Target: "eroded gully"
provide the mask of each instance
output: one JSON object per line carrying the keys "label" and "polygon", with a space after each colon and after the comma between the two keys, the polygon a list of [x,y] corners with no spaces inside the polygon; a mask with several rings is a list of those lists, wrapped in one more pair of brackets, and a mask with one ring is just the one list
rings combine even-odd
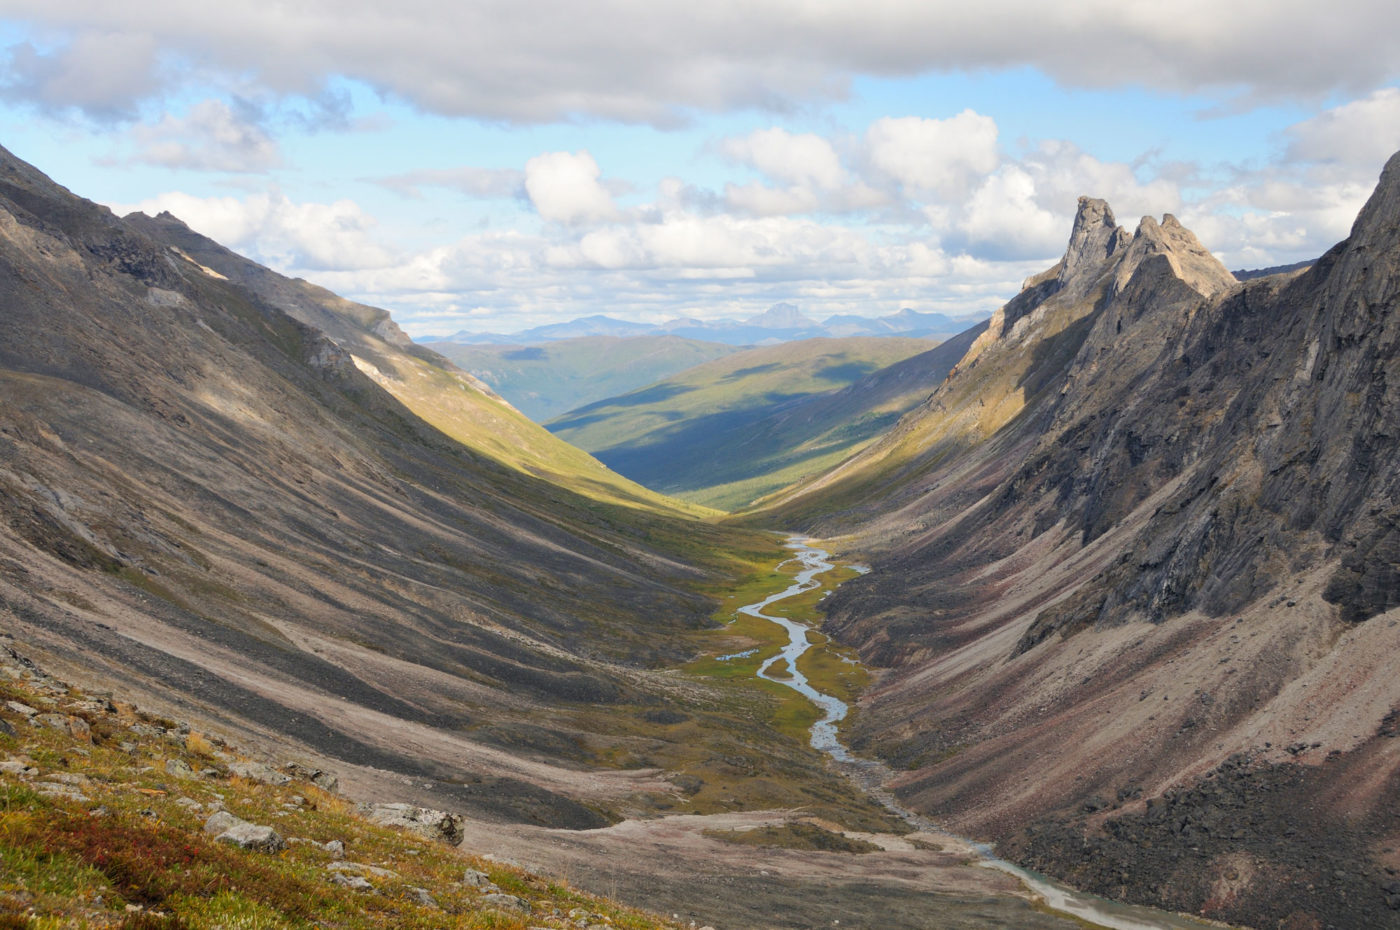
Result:
{"label": "eroded gully", "polygon": [[[894,773],[880,761],[856,757],[840,742],[837,728],[850,709],[843,700],[815,689],[798,667],[798,659],[810,646],[807,625],[764,612],[771,604],[824,586],[818,577],[834,567],[827,552],[793,536],[787,544],[802,567],[788,588],[761,601],[739,608],[740,612],[772,622],[787,630],[788,642],[779,653],[766,660],[756,672],[760,677],[792,688],[811,700],[824,714],[811,728],[811,746],[828,755],[839,769],[866,792],[917,830],[942,834],[977,851],[982,866],[1014,875],[1053,910],[1110,930],[1194,930],[1221,925],[1144,907],[1122,904],[1073,890],[996,857],[990,846],[954,836],[931,821],[901,806],[886,787]],[[772,674],[773,667],[785,659],[787,676]]]}

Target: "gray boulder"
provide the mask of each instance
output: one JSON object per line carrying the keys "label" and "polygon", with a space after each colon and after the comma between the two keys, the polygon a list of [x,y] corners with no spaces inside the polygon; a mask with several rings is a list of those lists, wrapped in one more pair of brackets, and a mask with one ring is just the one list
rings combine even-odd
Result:
{"label": "gray boulder", "polygon": [[328,879],[335,884],[353,890],[367,892],[375,892],[375,887],[363,877],[358,875],[349,875],[339,872],[332,872]]}
{"label": "gray boulder", "polygon": [[221,810],[211,815],[205,822],[204,829],[206,833],[217,835],[224,832],[232,827],[246,822],[227,811]]}
{"label": "gray boulder", "polygon": [[444,842],[454,846],[460,845],[464,838],[463,818],[459,815],[436,810],[420,808],[406,803],[372,805],[366,813],[367,819],[376,824],[406,829],[428,838]]}
{"label": "gray boulder", "polygon": [[221,842],[247,849],[273,853],[282,851],[287,844],[272,827],[241,822],[229,828],[215,838],[217,842]]}
{"label": "gray boulder", "polygon": [[492,893],[481,896],[478,901],[481,905],[515,913],[529,913],[531,909],[529,903],[517,896],[503,893]]}
{"label": "gray boulder", "polygon": [[264,764],[255,762],[233,762],[228,765],[228,771],[230,775],[261,783],[276,786],[286,785],[292,781],[291,777],[276,770]]}

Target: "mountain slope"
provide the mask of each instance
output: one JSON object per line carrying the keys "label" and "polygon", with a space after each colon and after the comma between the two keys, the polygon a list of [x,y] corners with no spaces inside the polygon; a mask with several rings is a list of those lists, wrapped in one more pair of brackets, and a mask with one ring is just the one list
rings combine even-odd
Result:
{"label": "mountain slope", "polygon": [[[270,749],[319,755],[364,792],[388,786],[405,798],[507,818],[583,826],[599,824],[633,796],[675,794],[656,774],[580,768],[625,752],[614,728],[697,698],[645,666],[689,657],[689,642],[673,634],[709,625],[714,600],[696,592],[776,549],[768,537],[737,536],[643,499],[625,505],[582,495],[456,441],[418,417],[357,366],[359,332],[342,332],[350,351],[220,271],[143,233],[148,224],[117,219],[0,150],[0,279],[5,333],[0,349],[0,624],[77,682],[96,682]],[[381,340],[373,346],[387,365],[427,364]],[[536,430],[508,406],[472,398],[468,410],[497,410]],[[723,728],[708,711],[692,711],[699,726]],[[477,390],[464,378],[453,386],[464,397]]]}
{"label": "mountain slope", "polygon": [[473,345],[439,341],[433,343],[433,349],[486,383],[510,401],[512,405],[538,423],[579,407],[637,389],[703,363],[739,351],[736,347],[667,335],[630,337],[590,336],[553,341],[537,346],[507,345]]}
{"label": "mountain slope", "polygon": [[1392,159],[1348,239],[1304,272],[1238,284],[1174,219],[1145,220],[1129,238],[1102,202],[1082,200],[1066,257],[1010,301],[938,392],[886,438],[841,468],[780,500],[764,515],[823,533],[846,533],[875,569],[829,598],[830,630],[891,670],[858,715],[855,741],[909,771],[896,785],[905,801],[1094,890],[1259,926],[1395,926],[1387,869],[1400,869],[1400,817],[1388,799],[1400,788],[1400,744],[1391,738],[1400,695],[1392,658],[1400,651],[1397,484],[1397,340],[1400,336],[1400,159]]}
{"label": "mountain slope", "polygon": [[524,416],[483,383],[432,350],[413,344],[382,309],[355,303],[305,281],[286,278],[231,251],[192,230],[169,213],[153,218],[138,213],[126,218],[126,222],[155,241],[169,245],[174,255],[247,291],[299,321],[326,334],[349,354],[357,367],[417,415],[447,435],[507,465],[598,500],[669,514],[704,512],[658,495],[615,473],[575,447],[559,441]]}
{"label": "mountain slope", "polygon": [[[805,474],[829,466],[865,443],[932,388],[927,379],[909,380],[909,369],[879,379],[875,373],[930,347],[921,340],[861,338],[837,340],[817,339],[753,349],[709,362],[637,391],[579,408],[545,425],[558,436],[589,451],[616,470],[649,487],[714,507],[742,505]],[[806,405],[864,378],[871,379],[859,395],[841,395],[815,407]]]}

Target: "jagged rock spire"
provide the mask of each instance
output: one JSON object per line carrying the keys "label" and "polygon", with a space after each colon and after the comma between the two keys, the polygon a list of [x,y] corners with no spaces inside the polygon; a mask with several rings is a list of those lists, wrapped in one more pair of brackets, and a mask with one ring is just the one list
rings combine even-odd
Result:
{"label": "jagged rock spire", "polygon": [[1155,255],[1164,256],[1175,276],[1202,295],[1212,297],[1239,283],[1219,260],[1201,244],[1197,237],[1171,214],[1165,214],[1160,224],[1150,216],[1143,217],[1115,273],[1113,291],[1120,292],[1144,261]]}
{"label": "jagged rock spire", "polygon": [[1129,238],[1125,230],[1117,224],[1112,211],[1107,202],[1101,199],[1080,196],[1078,206],[1068,245],[1057,277],[1063,286],[1086,274],[1097,276],[1106,264],[1128,245]]}

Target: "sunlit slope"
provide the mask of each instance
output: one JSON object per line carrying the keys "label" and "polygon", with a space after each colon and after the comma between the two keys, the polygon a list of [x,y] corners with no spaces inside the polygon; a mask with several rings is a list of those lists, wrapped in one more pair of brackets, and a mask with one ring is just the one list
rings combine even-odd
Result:
{"label": "sunlit slope", "polygon": [[539,345],[480,345],[445,342],[433,343],[433,349],[490,386],[531,419],[541,422],[585,405],[635,390],[705,362],[741,351],[739,347],[667,334],[624,337],[590,336],[559,340]]}
{"label": "sunlit slope", "polygon": [[[860,399],[837,396],[852,384],[933,347],[929,342],[915,339],[855,338],[808,340],[749,350],[701,365],[643,389],[577,410],[546,424],[557,436],[588,450],[617,471],[656,490],[712,506],[732,508],[840,460],[887,428],[911,402],[909,391],[927,393],[920,378],[890,380],[885,388]],[[821,397],[825,403],[807,406]]]}
{"label": "sunlit slope", "polygon": [[466,446],[507,465],[603,502],[667,513],[702,515],[704,511],[689,504],[671,500],[615,473],[583,451],[551,435],[479,381],[433,351],[412,343],[383,310],[353,302],[303,280],[287,278],[239,255],[188,228],[182,221],[166,213],[154,218],[135,213],[126,219],[150,236],[173,247],[190,262],[247,289],[297,319],[327,333],[352,355],[357,367],[425,421]]}

